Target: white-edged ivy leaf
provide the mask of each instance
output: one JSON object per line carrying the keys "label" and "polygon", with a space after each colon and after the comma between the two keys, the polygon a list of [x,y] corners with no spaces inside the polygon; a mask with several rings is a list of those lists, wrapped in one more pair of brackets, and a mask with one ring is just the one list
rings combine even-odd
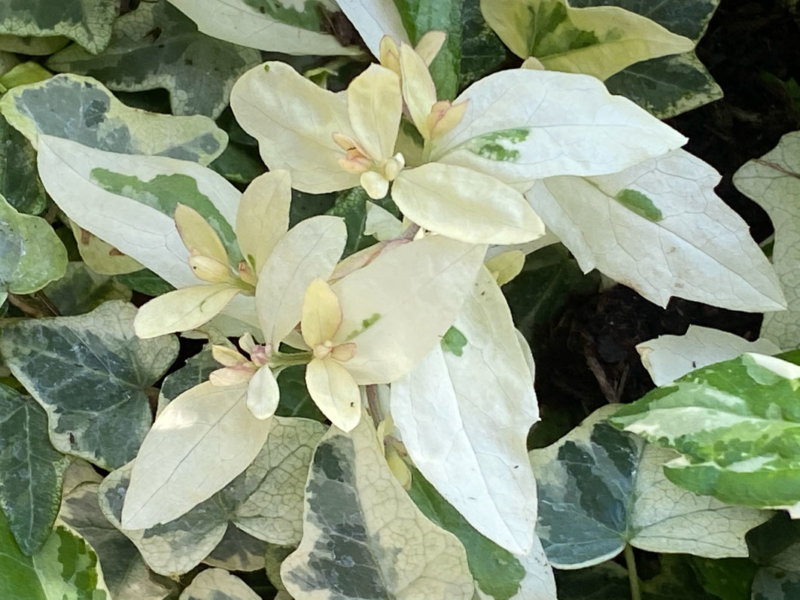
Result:
{"label": "white-edged ivy leaf", "polygon": [[657,386],[664,386],[693,370],[736,357],[747,352],[774,355],[780,353],[780,348],[770,341],[762,338],[752,342],[728,332],[694,325],[690,325],[686,333],[680,336],[672,335],[664,335],[638,344],[636,348],[646,369]]}
{"label": "white-edged ivy leaf", "polygon": [[140,340],[135,336],[132,323],[137,310],[132,305],[117,301],[105,303],[90,313],[75,317],[60,317],[23,321],[5,326],[0,341],[0,352],[11,371],[48,413],[51,441],[57,450],[84,458],[104,468],[114,468],[132,459],[150,426],[151,420],[147,391],[163,374],[178,355],[178,341],[173,335],[150,340]]}
{"label": "white-edged ivy leaf", "polygon": [[248,69],[260,62],[260,53],[256,50],[238,46],[200,34],[194,22],[165,0],[142,2],[137,9],[115,20],[111,42],[102,54],[95,56],[76,46],[70,46],[52,56],[47,63],[49,69],[95,76],[113,90],[131,92],[164,88],[169,92],[172,112],[177,115],[200,114],[216,118],[228,104],[228,96],[235,80]]}
{"label": "white-edged ivy leaf", "polygon": [[769,518],[769,513],[745,507],[726,505],[713,498],[699,496],[676,487],[663,475],[662,464],[675,456],[674,452],[644,443],[640,438],[615,429],[606,421],[621,405],[607,405],[594,412],[580,425],[551,446],[531,451],[529,455],[536,475],[539,494],[539,515],[537,529],[549,561],[557,568],[575,569],[598,564],[616,556],[628,543],[635,547],[654,552],[685,552],[707,557],[748,556],[744,533]]}
{"label": "white-edged ivy leaf", "polygon": [[229,524],[224,536],[209,556],[204,559],[204,564],[232,571],[241,571],[248,572],[260,570],[265,568],[265,555],[271,545],[244,532],[234,525]]}
{"label": "white-edged ivy leaf", "polygon": [[179,600],[260,600],[261,596],[257,594],[240,579],[223,569],[214,568],[203,571],[194,578],[191,583],[181,594]]}
{"label": "white-edged ivy leaf", "polygon": [[47,416],[41,407],[32,399],[0,383],[0,507],[7,517],[8,525],[23,553],[29,556],[40,549],[51,533],[60,504],[63,474],[71,460],[54,449],[47,436]]}
{"label": "white-edged ivy leaf", "polygon": [[144,111],[126,106],[94,78],[71,74],[61,74],[39,83],[11,89],[0,101],[0,110],[8,121],[37,148],[40,134],[69,139],[89,147],[116,153],[166,156],[207,165],[222,153],[227,143],[227,135],[208,118],[199,115],[179,117]]}
{"label": "white-edged ivy leaf", "polygon": [[506,61],[509,56],[505,46],[486,22],[480,11],[480,0],[465,0],[462,7],[461,57],[459,83],[459,90],[486,75],[497,70]]}
{"label": "white-edged ivy leaf", "polygon": [[159,390],[158,413],[173,400],[193,387],[207,381],[211,372],[222,367],[212,356],[211,344],[206,344],[201,351],[186,360],[184,365],[166,376]]}
{"label": "white-edged ivy leaf", "polygon": [[106,275],[123,275],[142,270],[142,264],[121,252],[116,248],[77,224],[70,221],[69,226],[72,232],[75,243],[81,258],[88,268],[99,274]]}
{"label": "white-edged ivy leaf", "polygon": [[545,223],[574,254],[584,272],[596,268],[617,281],[629,286],[654,303],[665,307],[671,295],[736,310],[757,311],[783,309],[785,302],[778,279],[771,265],[749,233],[749,226],[713,192],[721,176],[709,165],[680,149],[614,174],[589,178],[555,177],[539,180],[525,195]]}
{"label": "white-edged ivy leaf", "polygon": [[775,229],[775,240],[772,257],[776,272],[783,285],[788,302],[788,311],[766,313],[760,335],[775,342],[785,349],[800,347],[800,288],[797,277],[800,260],[800,208],[796,200],[800,194],[800,131],[784,135],[776,147],[760,158],[749,161],[734,174],[733,181],[737,188],[767,211]]}
{"label": "white-edged ivy leaf", "polygon": [[11,206],[21,213],[30,214],[40,214],[47,207],[47,200],[44,188],[38,176],[36,169],[36,152],[22,134],[9,124],[5,118],[0,117],[0,195],[4,196]]}
{"label": "white-edged ivy leaf", "polygon": [[55,599],[84,600],[111,600],[95,553],[85,540],[61,525],[57,526],[40,550],[30,557],[23,554],[14,541],[4,516],[0,510],[0,597],[17,600],[51,600]]}
{"label": "white-edged ivy leaf", "polygon": [[50,282],[60,278],[64,274],[67,263],[67,253],[63,244],[48,222],[40,217],[18,213],[0,194],[0,302],[5,300],[7,293],[22,294],[30,294],[42,288]]}
{"label": "white-edged ivy leaf", "polygon": [[0,6],[0,33],[21,36],[43,37],[50,36],[65,36],[75,41],[92,53],[99,53],[105,49],[111,37],[112,25],[118,13],[118,6],[114,3],[103,0],[64,0],[55,4],[32,2],[19,2],[15,0],[1,0]]}
{"label": "white-edged ivy leaf", "polygon": [[264,51],[300,55],[349,55],[358,53],[359,49],[343,47],[333,36],[326,33],[326,16],[322,11],[330,7],[330,3],[324,0],[302,0],[298,2],[276,2],[269,0],[207,0],[201,3],[190,0],[168,0],[172,4],[193,20],[204,34],[239,45]]}
{"label": "white-edged ivy leaf", "polygon": [[130,290],[112,277],[95,273],[82,262],[69,262],[63,277],[47,285],[43,291],[48,300],[56,307],[60,315],[71,316],[89,312],[107,301],[116,300],[129,301],[132,295]]}
{"label": "white-edged ivy leaf", "polygon": [[698,369],[678,379],[671,385],[653,390],[637,401],[624,407],[610,420],[614,425],[675,450],[683,455],[665,465],[665,473],[673,483],[696,493],[711,495],[725,502],[757,507],[786,508],[796,517],[800,500],[800,412],[797,407],[800,396],[800,366],[774,357],[757,354],[745,354],[737,358]]}
{"label": "white-edged ivy leaf", "polygon": [[479,598],[499,600],[555,600],[555,583],[552,569],[547,562],[540,542],[536,538],[530,552],[525,556],[516,556],[496,544],[475,530],[453,506],[447,502],[419,472],[412,468],[412,477],[409,495],[428,519],[457,536],[466,550],[469,567],[476,584],[476,592]]}
{"label": "white-edged ivy leaf", "polygon": [[427,520],[399,484],[385,462],[382,450],[368,416],[363,414],[359,425],[347,434],[333,426],[317,446],[306,486],[303,535],[299,548],[284,561],[281,567],[281,578],[289,593],[296,598],[337,598],[342,600],[372,597],[391,597],[399,600],[428,597],[470,600],[473,595],[473,581],[468,568],[465,552],[457,538]]}
{"label": "white-edged ivy leaf", "polygon": [[33,56],[47,56],[66,46],[70,41],[68,38],[60,36],[33,37],[29,36],[19,35],[0,34],[0,51]]}
{"label": "white-edged ivy leaf", "polygon": [[367,207],[369,199],[363,188],[358,187],[343,192],[337,195],[334,206],[325,213],[327,214],[342,217],[347,228],[347,241],[343,255],[345,257],[374,243],[375,239],[367,235],[364,230],[367,220]]}
{"label": "white-edged ivy leaf", "polygon": [[[391,414],[411,459],[424,476],[479,532],[509,551],[523,555],[528,552],[533,541],[536,518],[536,486],[527,459],[526,439],[529,429],[538,418],[538,408],[533,388],[533,378],[517,339],[510,312],[500,289],[487,269],[482,268],[448,335],[404,378],[391,384]],[[460,337],[460,344],[446,344],[456,331]]]}
{"label": "white-edged ivy leaf", "polygon": [[230,523],[260,540],[284,545],[295,544],[299,541],[302,529],[303,491],[314,446],[324,433],[324,427],[315,421],[278,417],[259,423],[269,423],[268,438],[256,457],[243,472],[225,487],[172,521],[144,529],[123,528],[120,520],[134,466],[130,464],[112,473],[102,484],[100,492],[102,509],[111,522],[136,544],[150,568],[160,574],[183,573],[192,569],[220,543]]}
{"label": "white-edged ivy leaf", "polygon": [[98,495],[99,485],[95,483],[84,483],[68,493],[64,498],[59,519],[86,539],[98,555],[105,582],[114,600],[160,600],[168,596],[176,587],[175,583],[168,579],[157,575],[149,570],[134,544],[113,526],[101,511]]}
{"label": "white-edged ivy leaf", "polygon": [[695,46],[692,40],[672,32],[651,20],[618,6],[574,7],[566,0],[526,0],[514,2],[497,2],[483,0],[481,6],[483,14],[487,21],[514,53],[524,59],[532,55],[547,69],[592,75],[603,80],[630,65],[642,60],[689,51]]}
{"label": "white-edged ivy leaf", "polygon": [[241,192],[214,171],[192,162],[157,156],[128,157],[91,148],[66,139],[40,135],[38,161],[39,171],[46,188],[55,201],[73,222],[117,248],[121,252],[138,261],[177,288],[203,283],[193,273],[188,263],[189,254],[176,229],[173,214],[178,203],[185,204],[200,213],[218,234],[235,262],[239,260],[233,225]]}

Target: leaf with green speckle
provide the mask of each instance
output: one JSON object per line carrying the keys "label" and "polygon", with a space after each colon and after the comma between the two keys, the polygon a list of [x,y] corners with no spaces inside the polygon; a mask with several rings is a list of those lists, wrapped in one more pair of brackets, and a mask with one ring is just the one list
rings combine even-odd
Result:
{"label": "leaf with green speckle", "polygon": [[115,91],[141,91],[164,87],[170,94],[172,112],[177,115],[200,114],[216,118],[226,106],[233,83],[245,71],[261,61],[259,52],[208,37],[198,32],[196,24],[165,0],[141,2],[137,9],[116,19],[110,44],[102,54],[95,56],[76,46],[66,48],[51,57],[47,63],[49,69],[95,76]]}
{"label": "leaf with green speckle", "polygon": [[453,326],[451,326],[442,338],[441,343],[442,349],[458,357],[462,356],[464,347],[467,344],[468,340],[460,330]]}
{"label": "leaf with green speckle", "polygon": [[105,303],[92,312],[82,316],[24,320],[4,327],[0,343],[0,352],[11,371],[48,413],[50,438],[54,446],[62,452],[82,457],[104,468],[119,466],[132,459],[152,422],[147,391],[163,374],[177,356],[178,344],[174,335],[150,340],[140,340],[135,336],[132,323],[137,310],[131,305],[117,301]]}
{"label": "leaf with green speckle", "polygon": [[614,199],[627,208],[636,214],[651,221],[656,222],[660,221],[663,217],[661,210],[658,208],[648,196],[640,191],[626,188],[621,190],[615,194]]}
{"label": "leaf with green speckle", "polygon": [[683,552],[714,558],[748,555],[745,532],[769,518],[769,513],[745,507],[727,505],[713,498],[688,493],[675,486],[664,475],[661,465],[675,456],[673,452],[644,443],[640,438],[617,430],[606,421],[621,405],[608,405],[594,412],[578,427],[550,446],[529,452],[539,491],[539,517],[537,529],[549,561],[557,568],[577,569],[601,563],[619,554],[627,544],[653,552]]}
{"label": "leaf with green speckle", "polygon": [[241,571],[250,572],[265,569],[265,554],[272,545],[248,534],[229,523],[223,538],[210,554],[202,561],[208,565],[231,571]]}
{"label": "leaf with green speckle", "polygon": [[12,89],[0,101],[0,110],[8,121],[37,148],[39,135],[48,135],[68,139],[86,146],[114,153],[164,156],[208,164],[222,153],[227,141],[227,135],[209,119],[202,116],[178,117],[143,111],[127,107],[94,78],[64,73],[39,83]]}
{"label": "leaf with green speckle", "polygon": [[242,580],[222,569],[212,568],[203,571],[193,579],[190,585],[182,592],[179,600],[260,600],[261,597],[245,584]]}
{"label": "leaf with green speckle", "polygon": [[364,234],[367,217],[367,205],[369,198],[363,188],[359,187],[338,194],[333,207],[326,212],[327,214],[344,218],[347,229],[347,242],[343,255],[345,257],[374,243],[375,239]]}
{"label": "leaf with green speckle", "polygon": [[29,556],[40,549],[51,533],[60,504],[63,473],[71,460],[54,449],[48,438],[47,416],[41,407],[31,398],[23,395],[0,383],[0,507],[7,517],[9,527],[24,554]]}
{"label": "leaf with green speckle", "polygon": [[103,51],[108,44],[111,37],[112,24],[118,15],[118,4],[104,0],[64,0],[54,3],[45,3],[14,0],[1,0],[0,8],[0,34],[10,34],[17,36],[45,37],[50,36],[64,36],[76,41],[90,52],[95,53]]}
{"label": "leaf with green speckle", "polygon": [[473,581],[468,569],[465,551],[456,537],[428,521],[410,499],[387,466],[369,417],[363,414],[358,426],[347,434],[333,426],[316,447],[306,487],[303,534],[299,548],[285,559],[281,568],[281,578],[289,593],[296,598],[347,599],[390,597],[399,600],[423,597],[471,600],[473,596]]}
{"label": "leaf with green speckle", "polygon": [[71,316],[89,312],[107,301],[114,300],[130,301],[131,297],[131,291],[113,278],[95,273],[82,262],[70,262],[63,277],[44,288],[44,294],[56,307],[61,316]]}

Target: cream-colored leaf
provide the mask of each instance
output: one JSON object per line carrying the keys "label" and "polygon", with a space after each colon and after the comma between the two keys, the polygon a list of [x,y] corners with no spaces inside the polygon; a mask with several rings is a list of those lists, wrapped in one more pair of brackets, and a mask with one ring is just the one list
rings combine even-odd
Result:
{"label": "cream-colored leaf", "polygon": [[372,64],[363,72],[352,80],[347,89],[347,104],[351,126],[360,145],[372,159],[378,161],[392,156],[399,128],[403,105],[399,76],[392,71],[377,64]]}
{"label": "cream-colored leaf", "polygon": [[487,260],[485,264],[500,286],[504,285],[515,278],[521,271],[524,265],[525,259],[525,253],[520,250],[511,250],[496,255]]}
{"label": "cream-colored leaf", "polygon": [[134,324],[136,334],[141,338],[150,338],[169,333],[192,330],[206,323],[222,311],[225,307],[241,290],[225,283],[197,285],[172,291],[152,299],[139,309]]}
{"label": "cream-colored leaf", "polygon": [[198,212],[190,207],[179,203],[175,209],[174,218],[180,237],[190,253],[208,257],[223,265],[227,265],[228,259],[225,249],[219,237],[215,231]]}
{"label": "cream-colored leaf", "polygon": [[236,218],[236,231],[238,243],[244,257],[252,266],[256,274],[260,273],[264,263],[281,237],[285,234],[289,226],[289,213],[291,198],[291,180],[288,172],[283,170],[275,170],[259,176],[250,183],[242,195]]}
{"label": "cream-colored leaf", "polygon": [[429,482],[483,535],[515,554],[526,554],[531,548],[536,520],[536,485],[528,464],[526,442],[529,429],[539,418],[531,371],[521,348],[505,298],[488,270],[483,268],[450,331],[456,330],[460,344],[447,344],[447,337],[404,378],[391,384],[391,414],[412,460]]}
{"label": "cream-colored leaf", "polygon": [[406,217],[426,229],[467,243],[484,244],[511,244],[528,242],[545,234],[544,224],[519,192],[497,179],[474,170],[447,164],[430,163],[401,172],[394,184],[391,197]]}
{"label": "cream-colored leaf", "polygon": [[539,181],[526,195],[533,208],[571,251],[585,272],[595,268],[617,281],[629,286],[654,303],[665,307],[671,295],[735,310],[755,311],[778,310],[786,304],[779,283],[771,265],[750,235],[748,225],[713,192],[720,176],[711,166],[683,151],[676,151],[612,175],[584,179],[575,177],[554,177]]}
{"label": "cream-colored leaf", "polygon": [[240,579],[223,569],[213,568],[204,570],[195,577],[189,586],[184,589],[178,600],[260,600],[261,596],[257,594]]}
{"label": "cream-colored leaf", "polygon": [[273,425],[273,419],[262,420],[255,418],[246,405],[246,386],[216,387],[207,382],[188,390],[171,402],[159,416],[143,443],[135,460],[122,514],[122,526],[126,529],[142,529],[177,518],[224,487],[248,466],[260,451]]}
{"label": "cream-colored leaf", "polygon": [[[192,0],[168,0],[175,6],[195,22],[201,32],[207,35],[243,46],[269,52],[276,52],[299,55],[347,55],[358,54],[359,50],[355,48],[345,48],[332,36],[276,20],[245,0],[206,0],[199,2]],[[311,11],[317,8],[316,3],[304,3]]]}
{"label": "cream-colored leaf", "polygon": [[315,279],[310,283],[305,292],[302,310],[301,329],[304,340],[311,348],[331,340],[341,324],[342,312],[340,303],[336,295],[326,281],[322,279]]}
{"label": "cream-colored leaf", "polygon": [[323,359],[314,359],[307,365],[305,378],[308,391],[317,406],[333,424],[344,431],[350,431],[357,425],[361,416],[361,395],[357,384],[346,368],[332,357]]}
{"label": "cream-colored leaf", "polygon": [[403,223],[390,212],[374,203],[368,202],[366,212],[366,220],[364,230],[365,235],[370,235],[381,241],[391,240],[400,237],[404,230]]}
{"label": "cream-colored leaf", "polygon": [[344,249],[347,233],[344,222],[340,217],[326,216],[316,216],[299,223],[278,242],[260,272],[256,292],[256,302],[259,318],[266,342],[277,348],[277,344],[301,321],[303,300],[308,285],[316,278],[327,279],[331,274]]}
{"label": "cream-colored leaf", "polygon": [[734,174],[734,186],[766,210],[775,228],[775,239],[772,257],[776,272],[783,286],[788,302],[788,311],[770,312],[765,315],[761,330],[761,336],[772,340],[785,349],[798,348],[800,344],[800,209],[796,200],[800,195],[800,130],[784,135],[776,147],[760,158],[749,161]]}
{"label": "cream-colored leaf", "polygon": [[74,237],[80,256],[89,268],[99,274],[106,275],[115,275],[131,273],[143,269],[143,264],[120,252],[114,247],[88,231],[83,229],[75,223],[70,222],[70,227]]}
{"label": "cream-colored leaf", "polygon": [[385,462],[382,449],[368,416],[364,414],[359,426],[348,434],[333,427],[317,446],[306,487],[303,538],[298,549],[286,558],[281,567],[281,579],[291,595],[304,600],[382,598],[401,600],[444,598],[451,600],[470,600],[473,596],[473,585],[464,549],[458,539],[426,519],[396,480]]}
{"label": "cream-colored leaf", "polygon": [[[583,8],[571,8],[566,0],[481,0],[481,10],[487,22],[513,52],[522,58],[534,55],[547,69],[591,75],[603,80],[632,64],[644,60],[691,51],[694,47],[694,41],[671,32],[652,20],[617,6],[591,6]],[[585,43],[574,43],[579,38]]]}
{"label": "cream-colored leaf", "polygon": [[426,124],[427,118],[437,100],[435,84],[431,76],[427,65],[421,56],[409,45],[402,44],[399,51],[402,80],[402,86],[403,98],[407,105],[414,124],[425,139],[430,138],[430,132]]}
{"label": "cream-colored leaf", "polygon": [[690,325],[685,335],[662,335],[637,345],[636,348],[646,369],[657,386],[667,385],[690,371],[719,362],[731,359],[748,352],[770,355],[779,354],[780,348],[769,340],[763,338],[752,342],[728,332],[694,325]]}
{"label": "cream-colored leaf", "polygon": [[258,370],[249,381],[247,395],[247,406],[251,413],[258,419],[267,419],[273,415],[278,406],[280,393],[276,378],[270,368],[265,365]]}
{"label": "cream-colored leaf", "polygon": [[375,57],[380,57],[380,42],[384,35],[388,35],[399,44],[400,42],[411,43],[403,26],[400,14],[393,0],[337,0],[338,5],[358,31],[362,39]]}
{"label": "cream-colored leaf", "polygon": [[364,267],[335,282],[332,286],[342,305],[343,320],[333,342],[353,341],[357,347],[356,355],[345,365],[359,384],[388,383],[405,375],[433,348],[452,323],[470,291],[486,250],[485,246],[466,244],[439,236],[430,236],[387,249]]}
{"label": "cream-colored leaf", "polygon": [[454,129],[434,141],[432,159],[475,169],[498,178],[525,192],[536,179],[558,175],[596,175],[613,173],[682,146],[687,139],[624,97],[611,95],[600,81],[590,76],[547,71],[517,69],[497,72],[478,81],[465,90],[454,102],[469,101],[463,119]]}
{"label": "cream-colored leaf", "polygon": [[258,140],[261,157],[271,170],[284,169],[290,171],[293,187],[308,193],[324,193],[358,186],[359,176],[343,170],[338,161],[346,155],[333,139],[333,132],[354,137],[348,118],[346,94],[326,91],[303,77],[288,65],[280,62],[268,62],[249,71],[238,80],[231,93],[231,106],[238,122],[247,132]]}

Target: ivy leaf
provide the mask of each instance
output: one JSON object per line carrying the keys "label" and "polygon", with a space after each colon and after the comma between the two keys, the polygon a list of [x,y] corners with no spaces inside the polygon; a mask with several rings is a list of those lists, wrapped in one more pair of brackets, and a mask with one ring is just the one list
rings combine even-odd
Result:
{"label": "ivy leaf", "polygon": [[103,575],[99,567],[96,554],[84,539],[72,533],[66,527],[58,526],[48,538],[41,550],[30,557],[23,554],[14,541],[4,516],[0,510],[0,572],[4,573],[0,581],[0,597],[12,599],[39,600],[50,600],[54,598],[74,598],[78,600],[111,600],[103,579]]}
{"label": "ivy leaf", "polygon": [[752,600],[792,600],[800,591],[800,529],[800,522],[788,520],[784,514],[778,514],[771,521],[756,529],[748,535],[753,557],[761,567],[756,573],[752,585]]}
{"label": "ivy leaf", "polygon": [[783,136],[775,148],[760,158],[749,161],[734,174],[733,182],[738,189],[766,210],[775,228],[775,241],[772,256],[776,272],[783,286],[788,302],[788,311],[766,313],[760,336],[770,339],[785,349],[800,347],[800,288],[795,280],[800,258],[800,208],[795,200],[800,193],[800,132],[793,132]]}
{"label": "ivy leaf", "polygon": [[343,256],[345,257],[374,243],[374,238],[365,234],[364,230],[367,219],[367,209],[368,197],[363,188],[357,187],[337,195],[334,206],[325,213],[327,214],[342,217],[347,228],[347,240]]}
{"label": "ivy leaf", "polygon": [[220,543],[230,523],[259,540],[284,545],[296,544],[300,539],[302,528],[302,495],[314,446],[324,433],[324,427],[315,421],[277,417],[266,421],[270,428],[266,442],[250,465],[227,486],[171,521],[144,529],[130,529],[122,527],[123,502],[127,503],[133,465],[128,465],[110,474],[100,487],[100,503],[105,516],[136,545],[147,563],[155,572],[167,575],[190,571]]}
{"label": "ivy leaf", "polygon": [[657,23],[618,6],[573,8],[567,0],[525,0],[521,2],[497,2],[482,0],[481,8],[486,20],[513,52],[522,58],[533,56],[547,69],[592,75],[603,80],[632,64],[646,59],[689,51],[695,46],[691,40],[671,32]]}
{"label": "ivy leaf", "polygon": [[170,580],[156,575],[149,570],[135,546],[106,519],[101,510],[98,498],[98,483],[88,483],[78,486],[64,497],[59,519],[86,539],[97,553],[103,572],[104,580],[114,600],[159,600],[168,596],[176,586]]}
{"label": "ivy leaf", "polygon": [[235,80],[247,70],[261,61],[259,52],[208,37],[198,32],[196,24],[164,0],[153,2],[142,2],[137,9],[115,20],[111,41],[103,54],[95,56],[76,46],[66,48],[51,57],[47,63],[49,69],[96,76],[113,90],[130,92],[164,88],[169,92],[172,112],[177,115],[201,114],[215,118],[227,107],[229,94]]}
{"label": "ivy leaf", "polygon": [[537,530],[549,560],[554,567],[575,569],[597,564],[614,557],[628,544],[652,552],[685,552],[713,558],[747,555],[744,533],[769,518],[769,513],[739,506],[730,506],[716,500],[682,491],[665,478],[661,466],[675,454],[671,451],[648,445],[635,436],[618,431],[606,421],[620,406],[608,405],[597,410],[578,427],[550,446],[529,452],[539,491],[539,518]]}
{"label": "ivy leaf", "polygon": [[480,9],[480,0],[464,0],[462,8],[461,59],[460,65],[459,90],[484,76],[499,69],[509,56],[506,48],[482,16]]}
{"label": "ivy leaf", "polygon": [[13,35],[0,34],[0,51],[35,56],[47,56],[66,46],[70,41],[68,38],[59,36],[36,37]]}
{"label": "ivy leaf", "polygon": [[22,321],[4,327],[0,343],[0,352],[11,371],[48,413],[50,440],[59,451],[84,458],[103,468],[114,468],[132,459],[150,426],[151,417],[146,390],[161,377],[177,356],[178,346],[176,337],[168,336],[152,340],[140,340],[134,335],[132,323],[137,310],[131,304],[116,301],[105,303],[87,315]]}
{"label": "ivy leaf", "polygon": [[93,78],[70,74],[62,74],[38,83],[11,89],[0,101],[0,109],[7,120],[29,140],[36,148],[39,144],[39,136],[46,135],[67,139],[92,148],[116,153],[166,156],[208,164],[221,154],[227,142],[227,135],[209,119],[201,116],[179,117],[143,111],[126,106],[98,81]]}
{"label": "ivy leaf", "polygon": [[[528,553],[534,537],[536,485],[527,463],[526,441],[529,428],[538,418],[538,409],[533,389],[533,377],[521,348],[503,295],[489,272],[483,267],[453,326],[466,340],[458,353],[440,344],[404,378],[393,383],[391,393],[391,415],[414,464],[447,500],[481,533],[502,547],[521,556]],[[493,407],[487,412],[487,403]]]}
{"label": "ivy leaf", "polygon": [[179,600],[260,600],[261,597],[245,584],[242,580],[222,569],[212,568],[204,571],[197,575],[182,593]]}
{"label": "ivy leaf", "polygon": [[0,5],[0,34],[11,34],[18,36],[44,37],[49,36],[65,36],[75,41],[92,53],[101,52],[108,44],[111,37],[112,25],[118,13],[118,5],[106,0],[66,0],[53,4],[30,3],[26,2],[21,3],[14,0],[1,0]]}
{"label": "ivy leaf", "polygon": [[250,572],[265,569],[265,555],[271,545],[248,534],[229,523],[223,538],[210,555],[205,558],[203,562],[208,565],[231,571],[241,571]]}
{"label": "ivy leaf", "polygon": [[663,386],[696,369],[726,360],[732,359],[746,352],[753,352],[770,355],[778,354],[780,350],[775,344],[763,338],[752,342],[730,333],[691,324],[683,336],[665,335],[639,344],[635,347],[642,358],[642,362],[656,385]]}
{"label": "ivy leaf", "polygon": [[0,303],[5,300],[8,293],[21,294],[30,294],[62,276],[67,265],[67,253],[61,241],[47,222],[43,218],[19,213],[0,195]]}
{"label": "ivy leaf", "polygon": [[610,420],[614,425],[675,450],[683,455],[665,465],[665,472],[670,481],[695,493],[711,495],[723,501],[747,506],[788,508],[793,517],[800,516],[800,467],[797,449],[800,438],[800,414],[797,407],[800,367],[779,358],[755,354],[746,354],[738,358],[699,369],[679,379],[669,386],[653,390],[635,403],[626,406]]}
{"label": "ivy leaf", "polygon": [[44,411],[31,399],[0,383],[0,506],[8,519],[7,524],[24,554],[29,556],[41,549],[51,532],[59,509],[63,474],[70,460],[52,447],[47,436],[47,417]]}
{"label": "ivy leaf", "polygon": [[299,548],[284,561],[281,568],[281,578],[289,593],[296,598],[315,596],[340,598],[391,597],[401,600],[419,597],[440,597],[469,600],[473,597],[473,586],[464,550],[455,536],[438,528],[423,516],[389,470],[368,416],[363,415],[358,425],[349,434],[332,427],[317,446],[306,486],[303,535]]}
{"label": "ivy leaf", "polygon": [[44,288],[44,294],[56,307],[60,315],[67,316],[80,314],[92,311],[106,301],[116,300],[129,301],[131,297],[131,291],[113,278],[95,273],[82,262],[70,262],[63,277]]}
{"label": "ivy leaf", "polygon": [[303,0],[298,3],[273,2],[269,0],[209,0],[199,3],[188,0],[168,0],[197,24],[199,30],[209,36],[244,46],[270,52],[300,55],[350,55],[358,53],[358,48],[344,47],[331,35],[325,33],[326,23],[322,10],[330,6],[323,0]]}
{"label": "ivy leaf", "polygon": [[43,212],[47,205],[47,200],[44,188],[36,171],[36,153],[29,142],[15,129],[8,122],[5,118],[0,117],[0,195],[4,196],[12,207],[22,213],[35,215]]}
{"label": "ivy leaf", "polygon": [[574,254],[584,272],[597,268],[608,276],[629,286],[654,303],[665,307],[672,295],[735,310],[780,310],[786,305],[773,267],[750,236],[748,225],[713,192],[720,175],[709,165],[682,150],[677,150],[614,174],[589,178],[555,177],[538,180],[525,196],[545,223]]}

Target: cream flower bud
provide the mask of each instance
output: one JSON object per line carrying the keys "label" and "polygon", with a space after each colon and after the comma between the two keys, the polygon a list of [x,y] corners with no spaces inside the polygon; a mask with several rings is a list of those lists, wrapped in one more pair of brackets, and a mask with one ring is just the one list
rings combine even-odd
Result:
{"label": "cream flower bud", "polygon": [[381,174],[375,171],[367,171],[361,175],[360,182],[361,186],[367,193],[370,198],[374,200],[378,200],[384,198],[388,192],[389,188],[389,181]]}
{"label": "cream flower bud", "polygon": [[235,283],[236,279],[232,274],[228,265],[224,264],[213,258],[201,255],[194,255],[189,257],[189,264],[196,276],[201,280],[213,283]]}

